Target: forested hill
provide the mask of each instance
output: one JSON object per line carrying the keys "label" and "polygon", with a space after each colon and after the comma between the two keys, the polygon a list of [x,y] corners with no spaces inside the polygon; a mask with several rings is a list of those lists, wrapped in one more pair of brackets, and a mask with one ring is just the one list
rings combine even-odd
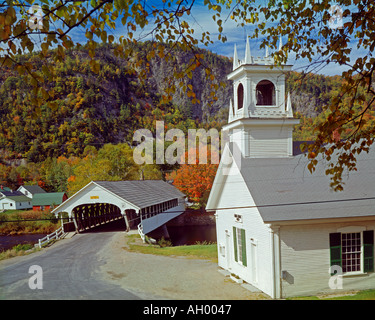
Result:
{"label": "forested hill", "polygon": [[[156,57],[150,62],[148,77],[145,82],[139,81],[136,74],[129,72],[126,62],[115,56],[112,49],[107,45],[101,45],[96,51],[96,58],[100,65],[100,70],[97,74],[91,71],[89,53],[83,48],[69,51],[64,62],[53,62],[56,68],[56,81],[48,82],[48,91],[52,92],[58,107],[54,111],[46,106],[35,108],[30,102],[28,93],[32,90],[19,75],[2,68],[0,76],[0,113],[1,117],[0,128],[0,148],[20,155],[33,162],[39,162],[48,157],[56,157],[60,155],[81,155],[85,146],[92,145],[98,148],[105,143],[131,142],[135,130],[139,128],[155,129],[155,120],[165,120],[166,125],[183,129],[196,127],[201,124],[226,118],[226,112],[220,113],[221,108],[228,105],[231,94],[231,84],[220,88],[215,92],[218,99],[211,104],[207,103],[210,99],[210,88],[203,67],[196,69],[191,79],[186,78],[186,85],[192,84],[199,102],[193,105],[191,97],[187,97],[186,92],[174,92],[171,103],[163,103],[163,89],[168,85],[162,80],[171,74],[174,66]],[[227,75],[231,70],[231,63],[228,58],[220,57],[204,50],[206,65],[212,67],[214,76],[225,81]],[[176,51],[177,60],[181,69],[188,63],[193,55],[182,51]],[[31,61],[36,68],[42,70],[43,64],[38,55],[34,54],[22,58]],[[146,53],[151,43],[144,43],[133,50]]]}
{"label": "forested hill", "polygon": [[[99,73],[91,72],[90,58],[85,48],[76,48],[68,52],[64,62],[49,62],[55,65],[55,81],[44,80],[58,107],[53,110],[45,105],[35,108],[30,102],[30,87],[21,76],[3,68],[0,73],[0,148],[4,157],[13,158],[24,158],[35,163],[61,156],[81,156],[86,146],[91,145],[98,149],[106,143],[132,142],[134,131],[140,128],[145,128],[155,131],[155,120],[165,120],[166,129],[175,127],[187,132],[187,128],[207,127],[219,129],[227,120],[227,111],[229,100],[232,96],[232,84],[225,78],[232,69],[232,62],[228,58],[216,55],[208,51],[200,50],[204,55],[204,64],[212,69],[215,80],[207,79],[203,66],[196,69],[191,78],[187,77],[184,81],[194,89],[198,103],[192,103],[193,97],[186,94],[183,88],[176,90],[168,104],[163,102],[164,89],[172,84],[164,81],[166,77],[170,76],[177,63],[179,68],[188,67],[192,54],[174,48],[175,62],[168,62],[156,56],[149,63],[147,80],[143,82],[131,71],[125,61],[115,56],[110,45],[100,45],[95,55],[100,65]],[[319,114],[332,95],[340,87],[340,78],[311,75],[304,77],[300,73],[291,72],[287,78],[287,90],[291,91],[294,111],[309,117]],[[36,68],[42,70],[43,62],[37,54],[19,57],[24,60],[30,60]],[[134,47],[134,54],[146,55],[153,43],[147,42]],[[212,99],[211,90],[212,81],[224,82],[227,86],[219,86],[215,92],[217,100]],[[175,85],[179,88],[177,79]]]}

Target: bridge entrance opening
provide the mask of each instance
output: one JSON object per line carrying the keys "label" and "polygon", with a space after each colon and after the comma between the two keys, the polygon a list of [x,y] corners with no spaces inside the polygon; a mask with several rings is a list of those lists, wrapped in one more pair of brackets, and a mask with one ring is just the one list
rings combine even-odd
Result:
{"label": "bridge entrance opening", "polygon": [[[74,219],[76,226],[76,230],[79,232],[83,232],[94,229],[99,230],[107,230],[111,225],[117,228],[123,226],[123,231],[127,230],[124,218],[121,212],[120,208],[115,205],[108,203],[95,203],[93,204],[83,204],[75,207],[72,211],[72,215]],[[104,225],[108,225],[105,228]]]}

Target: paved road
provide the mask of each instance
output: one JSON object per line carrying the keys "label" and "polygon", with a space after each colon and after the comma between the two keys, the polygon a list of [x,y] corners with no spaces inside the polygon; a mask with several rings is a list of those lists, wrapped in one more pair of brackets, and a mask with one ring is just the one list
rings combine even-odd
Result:
{"label": "paved road", "polygon": [[[99,253],[111,239],[116,234],[113,232],[104,232],[100,233],[89,233],[77,235],[70,239],[66,239],[55,244],[51,247],[25,257],[17,257],[0,263],[0,299],[31,299],[35,300],[40,299],[82,299],[86,300],[91,299],[122,299],[129,300],[140,299],[141,298],[131,292],[126,290],[115,284],[103,280],[98,270],[105,263],[101,259]],[[42,267],[42,280],[43,288],[31,290],[29,286],[29,279],[36,276],[38,273],[29,273],[29,267],[35,265]],[[37,283],[35,279],[32,283]]]}

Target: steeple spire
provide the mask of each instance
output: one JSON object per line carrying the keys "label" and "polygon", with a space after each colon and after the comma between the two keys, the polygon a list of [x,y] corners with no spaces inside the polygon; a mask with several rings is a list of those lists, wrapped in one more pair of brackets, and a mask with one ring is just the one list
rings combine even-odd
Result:
{"label": "steeple spire", "polygon": [[234,118],[234,110],[233,106],[232,99],[230,99],[229,110],[228,123],[232,122]]}
{"label": "steeple spire", "polygon": [[234,45],[234,49],[233,64],[233,70],[235,70],[238,66],[238,58],[236,44]]}
{"label": "steeple spire", "polygon": [[290,93],[288,92],[287,102],[286,109],[286,113],[288,117],[293,117],[293,112],[292,108],[291,101]]}
{"label": "steeple spire", "polygon": [[251,59],[252,60],[251,54],[249,41],[249,37],[247,37],[246,47],[245,56],[245,64],[250,64],[252,63]]}

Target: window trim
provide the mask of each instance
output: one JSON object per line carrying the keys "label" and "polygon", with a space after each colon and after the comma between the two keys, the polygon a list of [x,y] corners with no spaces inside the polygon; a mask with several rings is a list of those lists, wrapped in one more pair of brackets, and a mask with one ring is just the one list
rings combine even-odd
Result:
{"label": "window trim", "polygon": [[238,227],[233,226],[233,237],[234,257],[236,262],[240,265],[247,267],[247,261],[246,242],[246,233],[245,229],[241,228],[236,228]]}
{"label": "window trim", "polygon": [[[341,233],[341,254],[343,274],[346,275],[358,273],[364,273],[363,265],[363,261],[364,257],[363,254],[364,250],[363,245],[363,237],[362,232],[344,232],[346,233]],[[360,251],[352,251],[344,252],[344,248],[343,241],[345,241],[343,238],[345,234],[345,236],[352,235],[357,235],[355,234],[359,234],[360,247]],[[344,255],[349,255],[356,254],[359,253],[359,270],[352,271],[348,271],[344,272]],[[352,261],[356,258],[352,258],[348,259],[345,260],[349,261],[354,262]],[[351,244],[350,248],[352,248],[354,244]],[[348,268],[348,264],[346,264],[345,268]],[[346,239],[346,241],[347,241],[352,239]]]}
{"label": "window trim", "polygon": [[[341,268],[343,276],[350,276],[361,275],[369,273],[374,272],[374,262],[375,258],[374,245],[375,240],[374,237],[374,230],[367,230],[363,227],[348,227],[337,230],[342,232],[329,233],[330,262],[330,266],[338,265]],[[352,233],[359,233],[360,237],[360,270],[343,272],[343,234],[350,234]],[[338,236],[340,240],[338,244]],[[367,233],[365,238],[365,232]]]}

